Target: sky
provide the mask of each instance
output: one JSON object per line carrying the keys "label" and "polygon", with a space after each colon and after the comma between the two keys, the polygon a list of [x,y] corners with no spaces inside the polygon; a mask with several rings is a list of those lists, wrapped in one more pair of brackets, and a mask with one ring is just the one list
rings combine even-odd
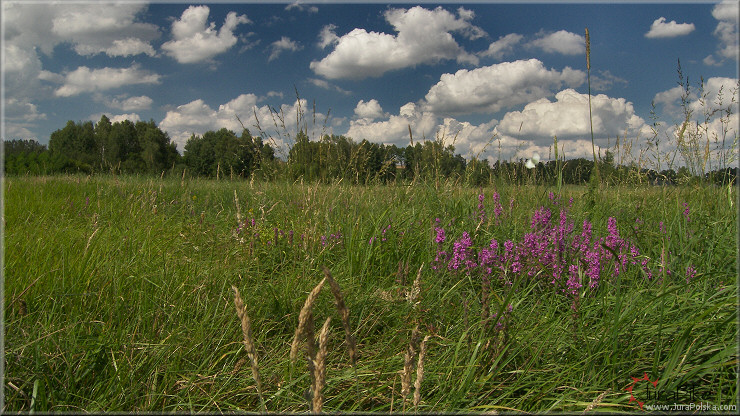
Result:
{"label": "sky", "polygon": [[[566,158],[592,157],[591,126],[598,152],[621,143],[623,153],[637,159],[649,140],[657,135],[662,153],[675,149],[676,128],[683,120],[677,63],[692,87],[686,105],[701,126],[704,112],[735,102],[725,123],[730,137],[722,135],[722,121],[717,112],[705,126],[716,147],[724,136],[729,145],[738,127],[738,2],[652,3],[512,3],[490,2],[442,3],[373,3],[293,2],[250,4],[235,2],[206,3],[78,2],[3,1],[2,8],[3,139],[33,139],[47,145],[51,132],[63,128],[68,120],[97,122],[104,113],[112,120],[154,121],[183,152],[189,136],[226,127],[240,135],[243,125],[255,135],[262,134],[285,156],[298,127],[305,128],[313,141],[325,134],[345,135],[355,140],[408,146],[410,126],[414,141],[441,140],[466,158],[517,159],[540,153],[542,160],[552,160],[553,135]],[[590,38],[590,72],[586,60],[586,27]],[[703,78],[705,98],[701,100],[697,88]],[[589,117],[589,75],[591,112]]]}

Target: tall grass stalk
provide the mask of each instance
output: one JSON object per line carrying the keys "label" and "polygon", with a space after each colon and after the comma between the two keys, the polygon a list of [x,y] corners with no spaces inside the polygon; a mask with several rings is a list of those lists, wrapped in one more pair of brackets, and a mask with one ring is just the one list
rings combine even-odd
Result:
{"label": "tall grass stalk", "polygon": [[243,340],[248,357],[250,361],[250,365],[257,389],[260,400],[261,407],[263,412],[266,412],[266,407],[264,399],[261,380],[259,372],[258,357],[254,340],[252,334],[251,323],[246,308],[237,288],[232,286],[234,293],[234,301],[237,314],[240,320],[243,336]]}
{"label": "tall grass stalk", "polygon": [[312,387],[313,395],[311,409],[312,413],[321,413],[323,406],[324,397],[322,392],[323,388],[326,384],[326,360],[328,349],[328,343],[329,325],[332,317],[328,317],[322,327],[319,333],[319,344],[317,353],[313,362],[314,372],[314,383]]}

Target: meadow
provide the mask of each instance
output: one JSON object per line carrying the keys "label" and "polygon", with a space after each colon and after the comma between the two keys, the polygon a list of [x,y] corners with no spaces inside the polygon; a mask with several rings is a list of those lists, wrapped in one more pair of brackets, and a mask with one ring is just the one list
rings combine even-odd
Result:
{"label": "meadow", "polygon": [[737,405],[737,188],[700,185],[663,187],[602,185],[594,194],[586,186],[494,185],[481,188],[419,182],[412,185],[360,186],[165,177],[72,176],[10,177],[4,178],[5,218],[5,412],[58,411],[441,412],[602,412],[631,413],[651,404],[700,403],[712,406]]}

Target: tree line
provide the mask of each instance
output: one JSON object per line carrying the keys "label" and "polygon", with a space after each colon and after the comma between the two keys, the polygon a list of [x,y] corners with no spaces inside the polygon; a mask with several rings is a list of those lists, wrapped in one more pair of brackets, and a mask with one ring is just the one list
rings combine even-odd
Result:
{"label": "tree line", "polygon": [[[186,174],[205,177],[273,180],[280,178],[313,182],[361,184],[445,180],[472,186],[483,186],[497,182],[515,183],[586,184],[589,180],[595,162],[584,158],[539,163],[531,170],[526,168],[523,159],[491,163],[486,159],[467,160],[455,152],[455,147],[435,140],[428,140],[404,147],[374,143],[364,140],[358,142],[346,136],[326,135],[312,141],[303,130],[298,132],[285,160],[277,158],[268,138],[253,135],[245,127],[239,135],[225,128],[189,137],[181,156],[167,134],[159,129],[153,120],[132,122],[128,120],[113,123],[103,115],[98,123],[68,121],[65,127],[51,133],[48,147],[31,140],[4,140],[4,170],[6,175],[45,175],[57,173],[179,175]],[[596,160],[602,181],[616,183],[642,183],[670,185],[699,180],[720,184],[735,182],[739,169],[731,168],[710,172],[703,178],[693,178],[686,168],[664,170],[660,172],[631,165],[615,165],[613,155],[607,150],[605,157]]]}

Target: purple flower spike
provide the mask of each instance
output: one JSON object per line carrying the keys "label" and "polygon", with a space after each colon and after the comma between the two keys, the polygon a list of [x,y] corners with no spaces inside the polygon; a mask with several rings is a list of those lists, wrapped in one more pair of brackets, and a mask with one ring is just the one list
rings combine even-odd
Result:
{"label": "purple flower spike", "polygon": [[435,242],[439,244],[442,244],[445,240],[446,238],[444,229],[440,227],[435,227],[436,235]]}

